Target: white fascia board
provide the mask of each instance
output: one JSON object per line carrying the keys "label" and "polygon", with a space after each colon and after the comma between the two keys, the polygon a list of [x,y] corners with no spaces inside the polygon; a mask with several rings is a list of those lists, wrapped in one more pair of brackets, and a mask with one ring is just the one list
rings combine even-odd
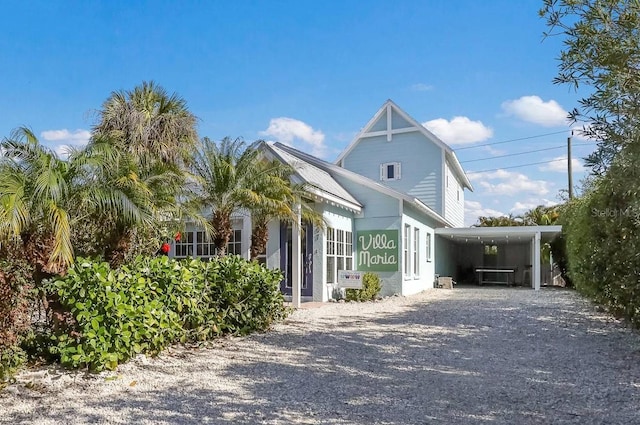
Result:
{"label": "white fascia board", "polygon": [[344,208],[352,211],[358,213],[362,212],[362,206],[353,203],[348,201],[329,193],[322,190],[314,186],[308,185],[305,188],[308,192],[324,200],[338,205]]}

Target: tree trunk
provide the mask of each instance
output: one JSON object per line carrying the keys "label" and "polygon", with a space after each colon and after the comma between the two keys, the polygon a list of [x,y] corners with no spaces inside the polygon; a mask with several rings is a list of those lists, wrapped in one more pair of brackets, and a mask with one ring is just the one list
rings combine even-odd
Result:
{"label": "tree trunk", "polygon": [[254,227],[252,232],[251,241],[251,247],[250,251],[251,261],[256,260],[258,256],[265,252],[266,247],[268,240],[268,227],[267,222],[259,221],[253,225]]}
{"label": "tree trunk", "polygon": [[215,232],[213,240],[216,250],[218,256],[222,256],[226,255],[227,246],[231,237],[232,231],[231,218],[229,213],[222,211],[214,211],[212,221],[212,226]]}

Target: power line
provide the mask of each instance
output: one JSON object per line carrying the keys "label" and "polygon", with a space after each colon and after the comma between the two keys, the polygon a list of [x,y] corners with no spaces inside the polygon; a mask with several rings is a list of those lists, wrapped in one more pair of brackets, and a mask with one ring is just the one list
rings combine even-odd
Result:
{"label": "power line", "polygon": [[[530,153],[542,152],[545,151],[566,148],[566,145],[560,145],[551,147],[533,150],[519,152],[515,153],[500,155],[489,157],[468,160],[464,161],[460,161],[461,165],[463,163],[475,162],[508,157],[522,155]],[[592,143],[586,142],[580,143],[575,143],[572,145],[586,145]]]}
{"label": "power line", "polygon": [[487,172],[496,171],[505,169],[509,169],[526,167],[530,166],[550,163],[560,161],[567,161],[567,158],[558,158],[560,159],[530,163],[517,165],[515,166],[503,167],[492,169],[483,170],[477,171],[472,171],[466,172],[467,176],[469,174],[473,174]]}
{"label": "power line", "polygon": [[461,150],[472,149],[486,146],[490,146],[500,144],[508,143],[525,140],[560,134],[565,133],[570,130],[561,131],[532,136],[524,137],[523,138],[511,139],[497,142],[489,143],[478,145],[471,146],[458,148],[453,151],[459,151]]}

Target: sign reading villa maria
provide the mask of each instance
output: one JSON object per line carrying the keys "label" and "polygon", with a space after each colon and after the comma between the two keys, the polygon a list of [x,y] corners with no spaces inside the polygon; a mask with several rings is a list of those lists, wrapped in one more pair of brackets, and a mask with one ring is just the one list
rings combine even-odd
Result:
{"label": "sign reading villa maria", "polygon": [[371,231],[357,231],[357,270],[364,271],[382,271],[393,272],[398,271],[398,230],[375,230]]}

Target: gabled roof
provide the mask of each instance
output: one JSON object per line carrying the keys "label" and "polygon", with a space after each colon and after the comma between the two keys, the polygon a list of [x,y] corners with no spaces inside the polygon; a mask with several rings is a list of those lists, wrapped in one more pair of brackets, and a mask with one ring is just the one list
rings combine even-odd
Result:
{"label": "gabled roof", "polygon": [[[392,100],[388,99],[371,119],[356,136],[350,144],[340,155],[334,163],[338,164],[352,151],[363,138],[373,135],[380,135],[387,134],[389,138],[392,134],[405,133],[414,131],[418,131],[428,139],[439,147],[444,150],[446,159],[455,174],[461,182],[462,186],[467,188],[473,192],[473,188],[454,152],[449,146],[404,111],[396,104]],[[379,131],[372,131],[373,128],[383,115],[387,113],[387,122],[390,126],[391,118],[389,113],[395,112],[411,126],[405,128]]]}
{"label": "gabled roof", "polygon": [[282,149],[283,145],[264,142],[260,144],[276,158],[292,167],[300,183],[305,184],[305,189],[311,193],[319,197],[353,211],[359,213],[362,209],[362,204],[352,195],[337,182],[333,178],[330,174],[308,162],[301,159]]}
{"label": "gabled roof", "polygon": [[[366,177],[331,163],[325,161],[286,145],[279,143],[275,143],[269,146],[278,152],[283,151],[298,159],[301,163],[305,163],[326,172],[331,176],[338,175],[348,179],[355,183],[405,202],[415,207],[439,223],[453,227],[451,223],[428,206],[418,199],[390,188]],[[338,184],[332,177],[332,181]]]}

